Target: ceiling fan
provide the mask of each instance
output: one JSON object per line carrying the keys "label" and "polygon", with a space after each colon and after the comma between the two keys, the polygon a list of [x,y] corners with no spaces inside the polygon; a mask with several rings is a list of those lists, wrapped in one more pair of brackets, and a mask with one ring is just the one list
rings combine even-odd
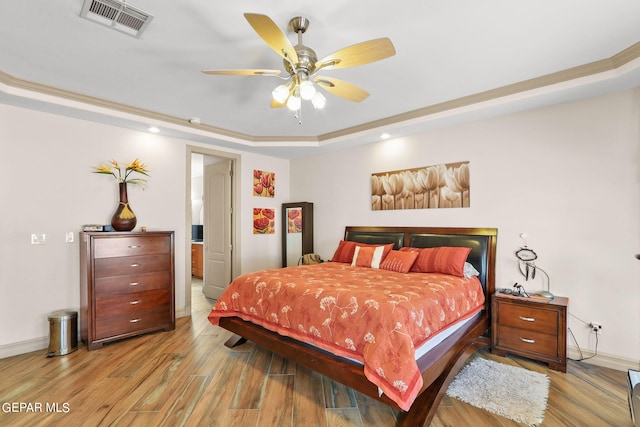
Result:
{"label": "ceiling fan", "polygon": [[315,109],[323,108],[327,99],[316,89],[316,85],[332,94],[354,102],[360,102],[369,96],[368,92],[350,83],[335,78],[316,75],[322,70],[347,68],[382,60],[395,54],[395,48],[389,38],[381,38],[359,43],[339,50],[319,60],[314,50],[302,44],[302,34],[306,32],[309,25],[309,19],[300,16],[292,18],[287,27],[298,35],[298,43],[293,47],[284,32],[266,15],[247,13],[243,15],[259,36],[283,59],[285,74],[280,70],[256,69],[204,70],[202,72],[209,75],[276,76],[288,81],[275,88],[272,93],[271,108],[287,107],[293,111],[299,111],[301,107],[301,100],[311,101]]}

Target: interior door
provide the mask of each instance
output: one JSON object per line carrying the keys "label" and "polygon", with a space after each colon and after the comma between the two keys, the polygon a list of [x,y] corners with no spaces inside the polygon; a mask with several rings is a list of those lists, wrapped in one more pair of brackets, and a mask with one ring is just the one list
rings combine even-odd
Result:
{"label": "interior door", "polygon": [[233,160],[224,160],[217,163],[211,164],[204,167],[204,233],[204,267],[203,292],[207,298],[217,299],[231,282],[231,253],[232,249],[231,234],[231,185]]}

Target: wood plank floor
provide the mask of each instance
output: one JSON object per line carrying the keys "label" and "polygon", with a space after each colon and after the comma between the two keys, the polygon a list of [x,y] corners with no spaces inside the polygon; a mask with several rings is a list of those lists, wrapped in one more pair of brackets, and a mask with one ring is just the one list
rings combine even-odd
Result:
{"label": "wood plank floor", "polygon": [[[46,349],[0,360],[0,426],[215,426],[270,427],[274,426],[373,427],[394,426],[397,413],[391,409],[341,385],[248,343],[230,351],[222,345],[231,334],[209,324],[206,318],[212,303],[203,297],[198,287],[194,287],[192,316],[178,319],[176,331],[155,333],[110,344],[89,353],[83,344],[75,353],[46,359]],[[549,374],[551,382],[548,406],[542,426],[632,426],[627,404],[626,373],[571,361],[566,374],[548,370],[545,365],[518,357],[497,357],[483,350],[475,355]],[[517,426],[522,425],[445,396],[431,426]],[[32,404],[17,412],[21,404]]]}

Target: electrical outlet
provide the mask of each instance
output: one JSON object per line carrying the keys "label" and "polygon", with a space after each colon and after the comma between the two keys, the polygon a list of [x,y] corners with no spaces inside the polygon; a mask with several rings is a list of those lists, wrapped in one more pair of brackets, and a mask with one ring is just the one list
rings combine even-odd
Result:
{"label": "electrical outlet", "polygon": [[65,242],[68,243],[73,243],[74,241],[74,232],[66,232],[65,235]]}
{"label": "electrical outlet", "polygon": [[46,244],[46,235],[44,234],[31,234],[31,244],[34,245],[41,245]]}
{"label": "electrical outlet", "polygon": [[594,321],[590,322],[588,326],[590,327],[593,332],[600,332],[602,329],[602,324],[598,322],[592,322]]}

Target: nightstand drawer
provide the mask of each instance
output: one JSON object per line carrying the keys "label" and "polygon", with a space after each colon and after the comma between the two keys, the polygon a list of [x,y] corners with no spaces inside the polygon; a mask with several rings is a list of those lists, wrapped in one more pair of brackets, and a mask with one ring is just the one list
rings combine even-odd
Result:
{"label": "nightstand drawer", "polygon": [[549,334],[537,332],[529,330],[499,325],[497,333],[497,345],[504,348],[527,352],[536,353],[552,357],[556,357],[558,353],[558,339],[556,334]]}
{"label": "nightstand drawer", "polygon": [[547,310],[542,304],[538,307],[532,306],[524,306],[514,305],[507,303],[500,303],[498,309],[499,325],[510,326],[550,334],[557,334],[559,320],[557,310]]}

